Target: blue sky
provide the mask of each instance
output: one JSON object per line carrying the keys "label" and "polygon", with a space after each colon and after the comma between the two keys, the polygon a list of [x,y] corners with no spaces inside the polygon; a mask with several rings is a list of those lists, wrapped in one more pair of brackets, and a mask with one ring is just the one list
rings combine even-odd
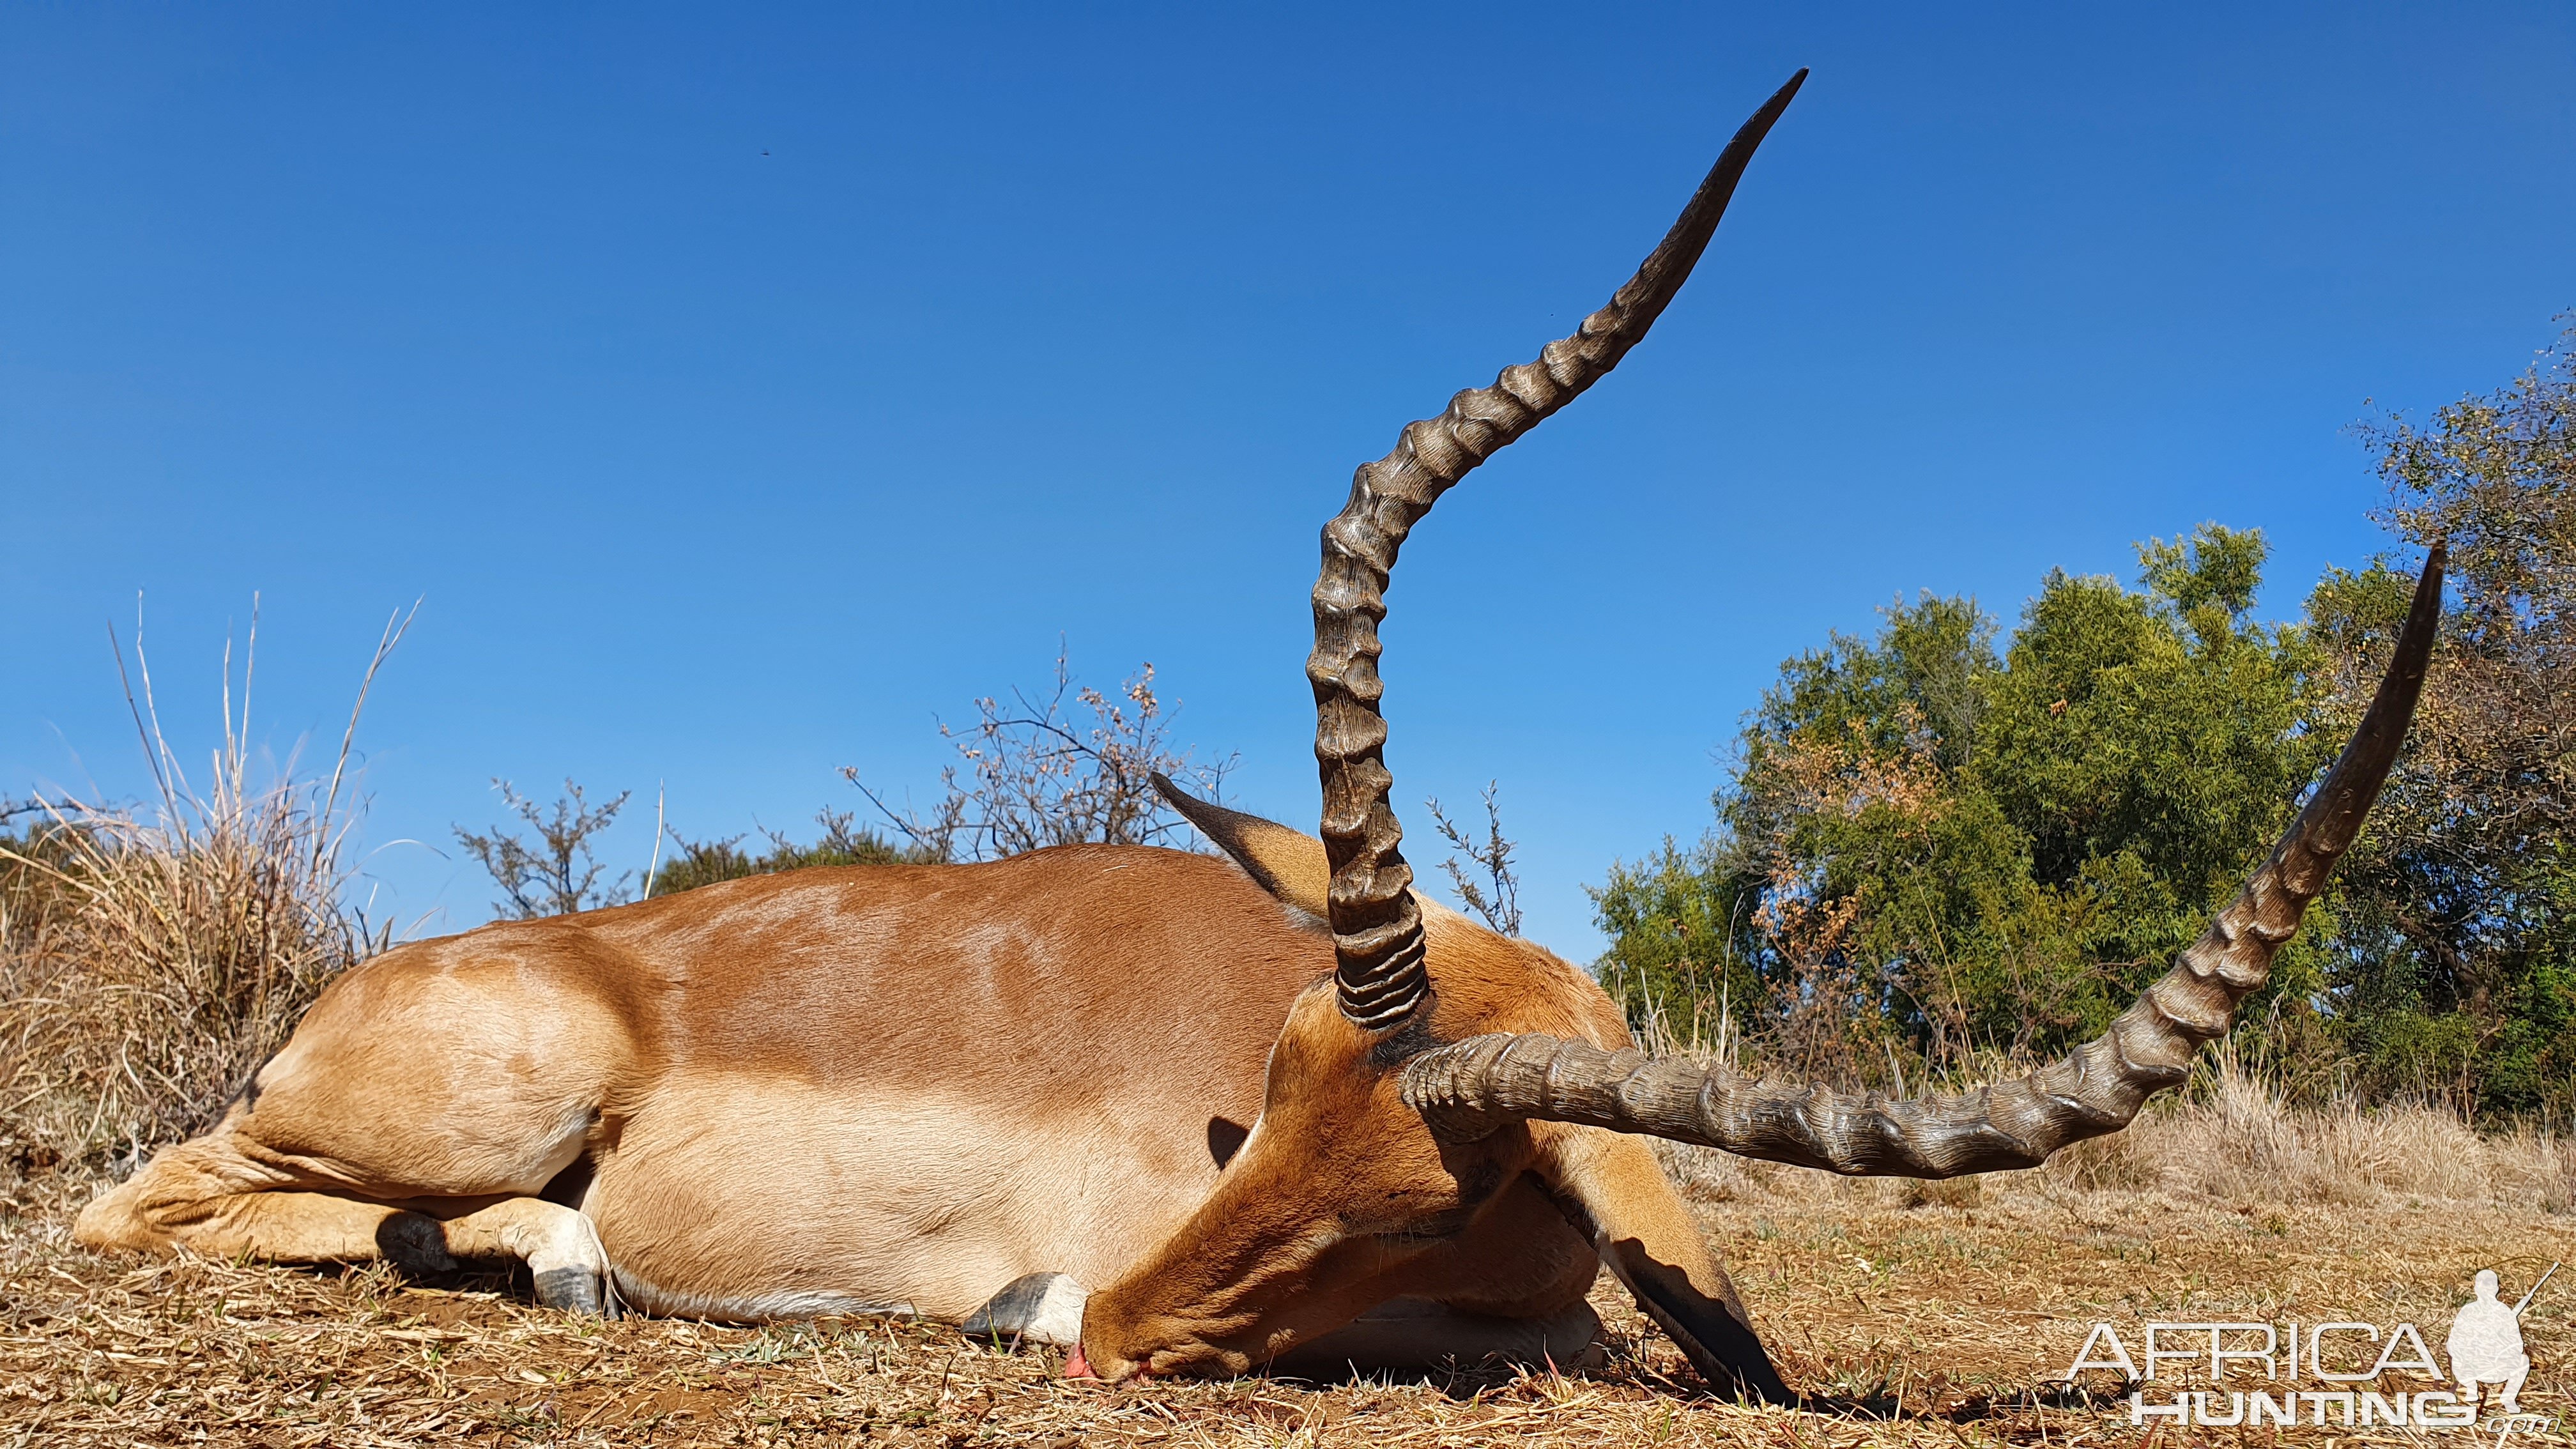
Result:
{"label": "blue sky", "polygon": [[1781,659],[1919,589],[1971,593],[2009,620],[2048,567],[2129,574],[2131,541],[2212,520],[2266,529],[2277,548],[2264,610],[2289,616],[2322,566],[2367,558],[2378,485],[2348,425],[2375,405],[2421,411],[2517,372],[2576,294],[2576,10],[2558,3],[2472,7],[1575,7],[1172,9],[0,7],[0,786],[137,796],[147,783],[105,638],[141,593],[165,720],[191,759],[217,739],[222,642],[264,601],[255,731],[273,753],[326,751],[386,614],[424,601],[363,725],[366,866],[379,911],[424,934],[483,920],[492,893],[448,832],[499,818],[490,778],[638,792],[611,854],[641,867],[658,784],[681,831],[725,835],[858,803],[835,766],[927,797],[943,755],[932,720],[1046,671],[1061,634],[1080,673],[1106,684],[1150,658],[1203,752],[1239,751],[1238,802],[1304,825],[1316,811],[1303,657],[1318,526],[1400,427],[1568,329],[1628,275],[1741,118],[1800,64],[1815,74],[1754,165],[1698,276],[1621,371],[1452,493],[1406,552],[1387,629],[1391,766],[1426,869],[1425,794],[1463,805],[1492,777],[1525,853],[1531,934],[1581,958],[1598,949],[1583,890],[1615,858],[1703,830],[1726,743]]}

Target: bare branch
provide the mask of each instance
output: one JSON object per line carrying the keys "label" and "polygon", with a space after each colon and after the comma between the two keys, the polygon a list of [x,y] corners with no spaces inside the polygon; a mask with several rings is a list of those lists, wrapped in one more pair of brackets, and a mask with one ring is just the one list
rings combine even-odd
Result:
{"label": "bare branch", "polygon": [[459,827],[454,831],[462,847],[483,866],[506,895],[495,907],[510,919],[529,919],[577,912],[626,902],[632,872],[621,872],[603,885],[599,879],[605,868],[595,857],[593,838],[606,831],[632,792],[622,792],[599,807],[588,806],[581,786],[567,778],[566,795],[554,802],[549,816],[531,799],[519,796],[508,781],[493,780],[508,807],[537,832],[534,844],[513,833],[476,834]]}
{"label": "bare branch", "polygon": [[1500,827],[1497,782],[1490,781],[1480,794],[1489,821],[1485,839],[1479,844],[1443,813],[1436,797],[1425,801],[1438,833],[1484,875],[1481,885],[1454,854],[1441,863],[1461,899],[1499,933],[1515,937],[1521,935],[1522,913],[1517,901],[1517,881],[1510,858],[1517,844],[1505,837]]}
{"label": "bare branch", "polygon": [[1164,844],[1187,838],[1188,824],[1168,809],[1150,783],[1156,771],[1189,782],[1202,797],[1217,798],[1235,757],[1202,766],[1169,739],[1170,717],[1154,688],[1155,668],[1149,662],[1123,682],[1114,696],[1071,679],[1066,652],[1060,647],[1050,688],[1034,693],[1014,688],[1009,709],[990,696],[976,701],[977,721],[967,728],[939,725],[960,759],[942,771],[943,797],[930,812],[897,808],[849,766],[841,771],[890,824],[918,848],[941,859],[989,860],[1055,845],[1078,843]]}

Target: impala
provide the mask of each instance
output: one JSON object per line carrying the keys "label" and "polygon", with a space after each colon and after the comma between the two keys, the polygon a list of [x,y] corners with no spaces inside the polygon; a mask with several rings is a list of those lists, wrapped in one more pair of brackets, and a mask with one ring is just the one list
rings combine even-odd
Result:
{"label": "impala", "polygon": [[1105,1377],[1577,1352],[1598,1328],[1585,1296],[1605,1264],[1722,1392],[1790,1400],[1741,1301],[1643,1139],[1648,1133],[1840,1172],[1932,1176],[2034,1166],[2067,1142],[2120,1128],[2226,1027],[2360,825],[2412,717],[2438,615],[2440,550],[2429,561],[2391,667],[2357,735],[2236,900],[2103,1037],[2036,1075],[1964,1096],[1894,1102],[1751,1082],[1634,1052],[1620,1010],[1585,971],[1416,896],[1391,803],[1377,663],[1386,584],[1408,531],[1453,483],[1604,375],[1647,333],[1707,245],[1747,163],[1804,78],[1800,71],[1742,127],[1636,276],[1571,336],[1406,429],[1325,529],[1311,658],[1322,796],[1320,838],[1169,792],[1221,856],[1136,847],[1062,846],[985,864],[800,870],[569,917],[502,924],[393,949],[337,979],[209,1133],[166,1150],[78,1216],[84,1244],[315,1261],[385,1258],[426,1270],[478,1255],[523,1258],[546,1305],[753,1320],[904,1310],[1069,1346],[1068,1371]]}

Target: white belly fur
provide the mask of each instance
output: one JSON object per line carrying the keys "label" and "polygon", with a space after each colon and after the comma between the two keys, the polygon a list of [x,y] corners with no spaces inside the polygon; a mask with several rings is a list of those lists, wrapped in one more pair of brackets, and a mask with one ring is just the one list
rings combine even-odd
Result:
{"label": "white belly fur", "polygon": [[623,1294],[648,1311],[720,1318],[760,1319],[903,1310],[958,1320],[1018,1276],[1061,1271],[1094,1288],[1112,1281],[1188,1217],[1218,1176],[1204,1145],[1205,1122],[1170,1120],[1168,1112],[1060,1111],[1038,1102],[997,1103],[935,1092],[881,1098],[774,1079],[701,1077],[662,1091],[629,1118],[613,1148],[600,1154],[585,1208],[596,1221]]}

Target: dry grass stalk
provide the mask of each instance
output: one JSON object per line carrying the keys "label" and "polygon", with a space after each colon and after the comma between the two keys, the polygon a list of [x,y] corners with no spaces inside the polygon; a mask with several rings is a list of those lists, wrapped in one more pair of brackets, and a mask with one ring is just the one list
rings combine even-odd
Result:
{"label": "dry grass stalk", "polygon": [[327,980],[384,944],[342,900],[342,851],[353,816],[343,792],[356,723],[372,681],[409,621],[390,621],[371,660],[328,780],[298,780],[291,760],[271,782],[253,778],[248,699],[257,646],[255,615],[236,714],[227,647],[224,738],[204,789],[192,784],[164,739],[139,639],[140,701],[128,692],[159,791],[149,812],[63,798],[40,800],[39,823],[0,847],[0,1180],[13,1187],[34,1171],[131,1166],[155,1148],[203,1127],[285,1037]]}

